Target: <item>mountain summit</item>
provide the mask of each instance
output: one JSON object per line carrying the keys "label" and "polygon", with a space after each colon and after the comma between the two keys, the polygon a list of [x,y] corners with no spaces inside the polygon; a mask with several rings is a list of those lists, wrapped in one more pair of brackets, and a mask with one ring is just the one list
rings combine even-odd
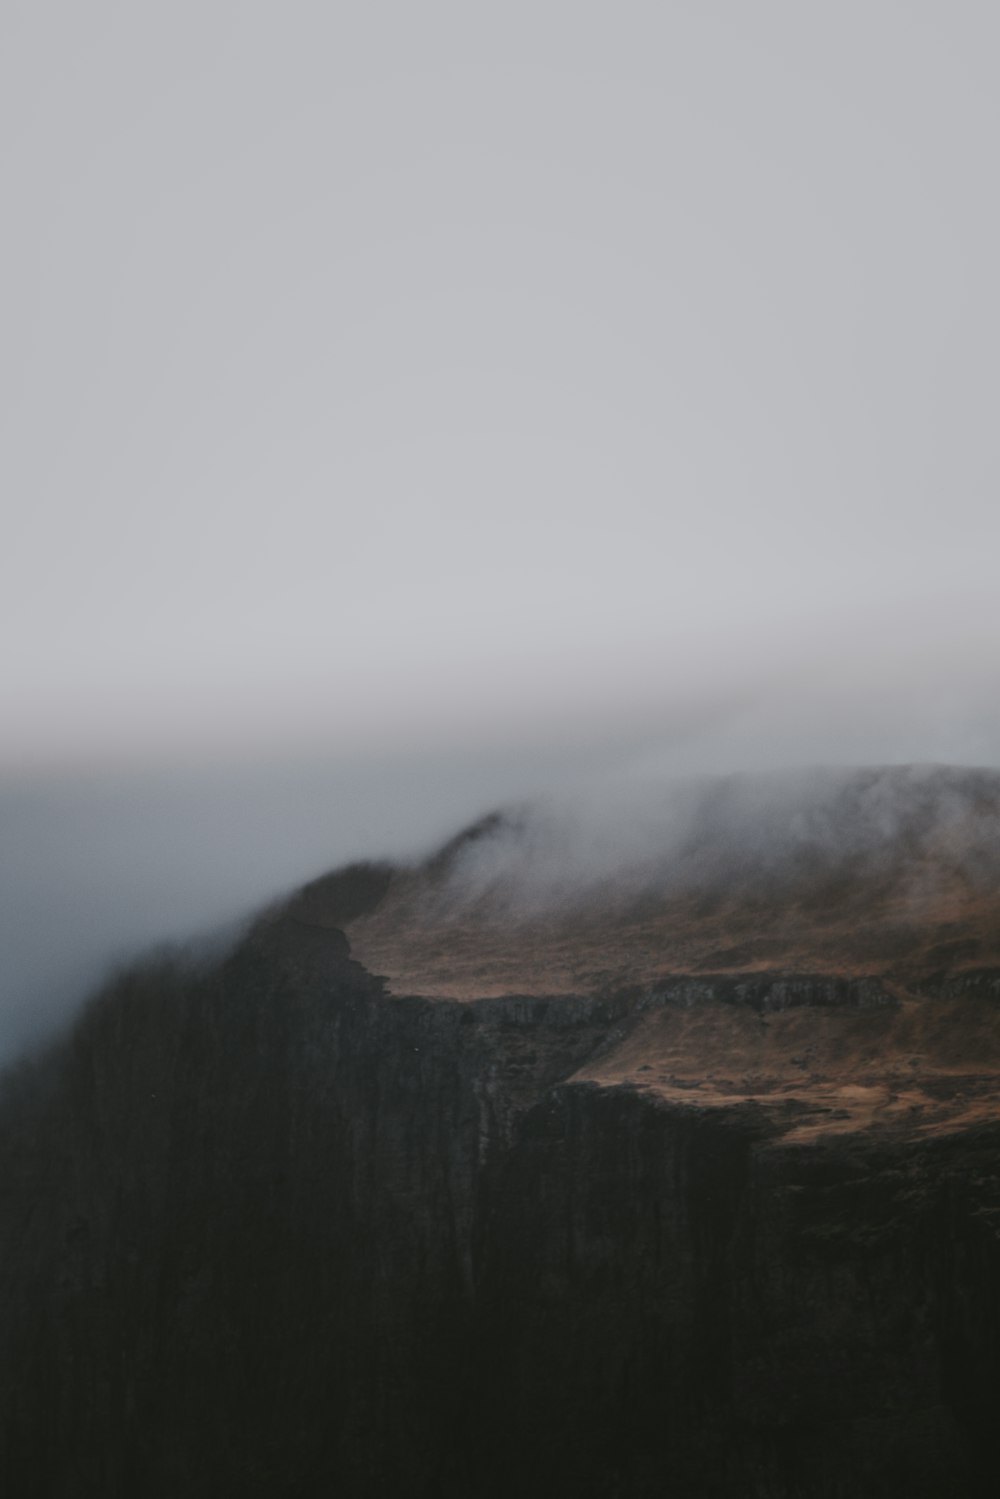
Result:
{"label": "mountain summit", "polygon": [[[591,992],[690,974],[817,972],[937,981],[1000,966],[1000,773],[935,766],[803,772],[609,788],[600,799],[551,801],[495,813],[460,834],[424,864],[393,872],[342,920],[358,958],[387,978],[393,992],[462,999],[520,991],[546,994]],[[328,883],[334,907],[347,887],[341,876]],[[318,905],[323,883],[312,888]]]}
{"label": "mountain summit", "polygon": [[610,787],[601,801],[567,798],[495,812],[458,834],[424,862],[407,868],[359,867],[307,886],[290,909],[344,928],[355,956],[396,994],[465,1002],[508,995],[628,997],[635,1018],[580,1075],[602,1083],[624,1082],[692,1107],[727,1106],[750,1099],[795,1138],[872,1126],[941,1131],[991,1115],[1000,1102],[1000,1032],[993,1002],[1000,994],[1000,774],[986,770],[924,766],[811,771]]}
{"label": "mountain summit", "polygon": [[9,1076],[0,1098],[0,1489],[46,1499],[190,1499],[408,1495],[418,1499],[658,1499],[669,1493],[713,1499],[992,1499],[1000,1466],[996,1401],[1000,1378],[1000,1028],[998,775],[932,766],[699,781],[519,807],[484,818],[421,863],[340,869],[273,906],[223,958],[159,957],[113,979],[51,1050]]}

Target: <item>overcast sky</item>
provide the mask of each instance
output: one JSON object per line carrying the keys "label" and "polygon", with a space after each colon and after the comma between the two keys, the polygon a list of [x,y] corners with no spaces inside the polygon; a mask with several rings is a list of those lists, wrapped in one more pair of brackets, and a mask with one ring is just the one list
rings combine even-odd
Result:
{"label": "overcast sky", "polygon": [[119,759],[488,741],[660,715],[791,686],[816,669],[871,694],[903,675],[993,674],[1000,609],[996,601],[1000,216],[997,204],[999,10],[990,0],[725,0],[270,3],[7,0],[2,12],[4,546],[0,549],[1,757],[8,766]]}
{"label": "overcast sky", "polygon": [[232,910],[352,853],[414,847],[496,800],[612,764],[675,770],[836,761],[942,759],[1000,764],[998,143],[1000,10],[992,0],[541,0],[441,2],[6,0],[0,9],[0,497],[0,942],[7,999],[49,993],[108,950]]}

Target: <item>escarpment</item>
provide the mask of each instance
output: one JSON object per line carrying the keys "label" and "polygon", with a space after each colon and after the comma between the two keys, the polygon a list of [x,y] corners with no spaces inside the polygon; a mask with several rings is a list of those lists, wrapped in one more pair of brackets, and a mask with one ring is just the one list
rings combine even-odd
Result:
{"label": "escarpment", "polygon": [[[0,1481],[5,1493],[60,1496],[292,1495],[537,1496],[923,1496],[992,1494],[1000,1458],[1000,968],[989,965],[996,901],[989,854],[973,837],[991,782],[958,778],[932,791],[880,787],[878,806],[903,797],[889,848],[854,839],[846,856],[858,879],[836,886],[843,852],[799,837],[791,863],[748,842],[728,884],[700,822],[696,855],[682,850],[684,888],[648,862],[569,900],[537,885],[521,905],[500,818],[416,869],[359,866],[315,883],[259,919],[236,949],[212,967],[161,958],[112,982],[54,1050],[8,1077],[0,1102]],[[710,962],[739,911],[794,887],[797,905],[767,918],[785,943],[778,962]],[[910,948],[884,944],[879,962],[793,964],[845,940],[861,879],[895,933],[914,931]],[[701,912],[701,961],[669,936],[683,902]],[[436,971],[430,994],[405,993],[405,974]],[[468,986],[475,941],[481,942],[482,994]],[[945,890],[953,948],[942,954]],[[933,942],[920,924],[937,901]]]}

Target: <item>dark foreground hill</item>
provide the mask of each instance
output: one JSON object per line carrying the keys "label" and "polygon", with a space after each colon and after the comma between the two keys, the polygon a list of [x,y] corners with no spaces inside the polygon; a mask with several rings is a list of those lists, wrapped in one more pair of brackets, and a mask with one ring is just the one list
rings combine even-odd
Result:
{"label": "dark foreground hill", "polygon": [[237,949],[212,967],[163,958],[110,984],[50,1054],[8,1078],[0,1104],[0,1483],[10,1496],[418,1496],[422,1499],[591,1496],[595,1499],[993,1495],[1000,1466],[1000,894],[997,837],[1000,779],[986,772],[874,771],[786,783],[708,782],[663,806],[592,820],[561,808],[488,818],[418,868],[358,867],[318,881],[258,920]]}

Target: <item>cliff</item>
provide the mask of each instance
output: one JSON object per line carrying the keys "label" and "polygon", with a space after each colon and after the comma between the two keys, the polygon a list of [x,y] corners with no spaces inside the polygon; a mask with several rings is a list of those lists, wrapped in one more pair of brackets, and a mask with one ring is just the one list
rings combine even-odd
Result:
{"label": "cliff", "polygon": [[[946,970],[908,961],[872,972],[748,968],[670,972],[669,951],[640,983],[597,979],[571,991],[456,997],[399,994],[354,957],[381,918],[403,964],[415,885],[440,885],[456,854],[452,846],[420,869],[356,868],[317,883],[258,920],[233,953],[211,966],[163,957],[107,986],[53,1051],[9,1076],[0,1103],[0,1480],[8,1495],[248,1495],[581,1496],[924,1496],[992,1494],[1000,1458],[995,1391],[1000,1387],[999,971],[957,957]],[[449,924],[478,925],[513,964],[518,932],[539,913],[504,915],[479,893],[477,912],[436,904],[443,972]],[[575,922],[581,969],[595,973],[589,903],[549,921],[560,954]],[[412,943],[426,962],[432,922],[424,902]],[[962,863],[980,917],[989,883]]]}

